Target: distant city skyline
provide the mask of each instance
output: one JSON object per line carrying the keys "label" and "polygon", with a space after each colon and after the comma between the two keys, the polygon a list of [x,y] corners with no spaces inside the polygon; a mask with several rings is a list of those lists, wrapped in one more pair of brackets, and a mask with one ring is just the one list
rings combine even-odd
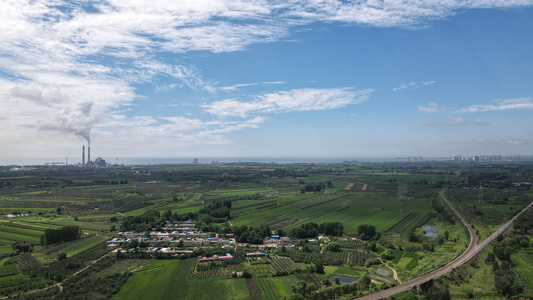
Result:
{"label": "distant city skyline", "polygon": [[[373,157],[359,158],[353,157],[339,158],[331,158],[321,157],[317,158],[309,157],[204,157],[200,158],[180,157],[96,157],[90,164],[86,164],[87,167],[101,167],[105,166],[110,167],[116,165],[154,165],[177,164],[202,165],[236,163],[266,163],[287,164],[312,163],[310,164],[339,163],[385,163],[389,162],[396,163],[400,162],[415,163],[442,161],[468,162],[469,161],[533,161],[533,155],[493,155],[471,156],[454,155],[446,157],[422,157],[418,156],[400,157]],[[48,165],[63,166],[83,166],[82,161],[75,158],[34,158],[19,158],[15,160],[7,159],[0,159],[0,166],[44,166]]]}
{"label": "distant city skyline", "polygon": [[68,158],[72,165],[81,161],[81,145],[90,145],[93,158],[137,157],[216,158],[333,158],[450,157],[454,155],[533,155],[533,128],[531,118],[533,107],[533,1],[411,1],[391,2],[299,1],[126,1],[110,0],[94,2],[37,0],[6,2],[0,15],[0,164],[16,164],[34,159]]}

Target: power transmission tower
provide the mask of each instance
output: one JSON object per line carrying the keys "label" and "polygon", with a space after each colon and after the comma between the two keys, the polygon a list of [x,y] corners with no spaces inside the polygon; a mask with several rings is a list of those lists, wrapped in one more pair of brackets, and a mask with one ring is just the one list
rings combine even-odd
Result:
{"label": "power transmission tower", "polygon": [[399,184],[398,193],[398,199],[402,201],[406,199],[406,197],[405,195],[407,191],[407,186],[405,182]]}

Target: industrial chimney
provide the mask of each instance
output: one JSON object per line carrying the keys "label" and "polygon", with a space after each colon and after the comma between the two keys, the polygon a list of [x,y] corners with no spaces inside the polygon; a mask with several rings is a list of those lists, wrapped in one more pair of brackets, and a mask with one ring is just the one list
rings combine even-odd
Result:
{"label": "industrial chimney", "polygon": [[90,163],[91,162],[90,157],[90,141],[88,144],[88,153],[87,162]]}
{"label": "industrial chimney", "polygon": [[82,145],[82,166],[86,165],[85,164],[85,147],[86,146]]}

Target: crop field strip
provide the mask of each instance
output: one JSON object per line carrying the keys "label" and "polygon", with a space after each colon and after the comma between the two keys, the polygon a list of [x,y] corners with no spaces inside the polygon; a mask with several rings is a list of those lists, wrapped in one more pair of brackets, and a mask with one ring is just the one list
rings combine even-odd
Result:
{"label": "crop field strip", "polygon": [[254,278],[259,277],[266,277],[272,274],[272,269],[270,265],[268,264],[259,264],[255,265],[252,265],[250,268],[251,273],[253,274]]}
{"label": "crop field strip", "polygon": [[529,249],[528,251],[521,251],[517,253],[512,255],[513,266],[513,270],[523,281],[524,286],[529,287],[530,290],[533,291],[533,250]]}
{"label": "crop field strip", "polygon": [[30,220],[20,221],[20,223],[32,224],[45,227],[52,228],[61,228],[62,226],[73,225],[77,225],[85,231],[90,232],[99,232],[102,230],[109,230],[109,225],[104,223],[98,222],[93,222],[75,221],[73,218],[63,217],[61,218],[57,218],[50,220]]}
{"label": "crop field strip", "polygon": [[402,223],[402,222],[412,215],[412,212],[407,212],[409,213],[404,214],[404,216],[392,225],[383,231],[386,232],[392,231],[396,232],[399,232],[397,227],[399,227],[403,228],[403,227],[398,225]]}
{"label": "crop field strip", "polygon": [[[351,195],[340,195],[332,194],[334,195],[322,196],[318,196],[315,198],[311,200],[312,199],[307,199],[304,201],[300,201],[292,203],[291,206],[293,206],[302,209],[306,209],[315,206],[320,205],[334,201],[338,200],[345,197],[349,197]],[[316,193],[319,194],[321,193]]]}
{"label": "crop field strip", "polygon": [[425,224],[420,224],[420,220],[427,214],[419,212],[409,212],[407,215],[385,230],[384,232],[394,232],[399,233],[405,235],[413,231],[418,227]]}
{"label": "crop field strip", "polygon": [[242,196],[246,196],[258,194],[264,194],[272,192],[272,189],[266,189],[251,188],[247,189],[243,189],[223,190],[219,190],[211,192],[208,193],[203,196],[206,197],[211,197],[220,198],[227,197]]}
{"label": "crop field strip", "polygon": [[44,233],[44,229],[40,230],[36,228],[28,228],[16,226],[11,226],[14,224],[8,223],[0,223],[0,231],[9,232],[24,235],[39,237]]}
{"label": "crop field strip", "polygon": [[272,262],[271,267],[277,272],[281,272],[285,271],[289,272],[296,269],[305,269],[306,265],[302,263],[297,263],[293,262],[290,258],[278,256],[273,256],[270,258],[271,264]]}
{"label": "crop field strip", "polygon": [[19,273],[18,268],[16,264],[6,264],[8,265],[4,265],[0,266],[0,278],[3,277],[15,275]]}
{"label": "crop field strip", "polygon": [[416,229],[417,228],[421,227],[427,223],[433,218],[437,217],[437,214],[435,213],[424,213],[426,214],[422,215],[420,219],[414,225],[410,227],[409,233],[414,232]]}
{"label": "crop field strip", "polygon": [[[311,209],[307,210],[297,211],[295,215],[298,215],[301,220],[286,227],[286,229],[290,229],[302,223],[309,222],[316,222],[320,223],[319,219],[327,220],[321,222],[339,221],[338,216],[339,212],[350,208],[354,208],[352,204],[358,199],[353,199],[345,205],[340,205],[341,203],[336,203],[340,206],[334,206],[330,203],[321,204],[313,206]],[[344,197],[341,197],[333,200],[331,202],[342,201]],[[325,217],[333,213],[336,213],[330,217]]]}
{"label": "crop field strip", "polygon": [[246,207],[242,207],[234,209],[232,207],[231,212],[232,217],[237,217],[248,214],[257,210],[268,209],[274,208],[278,206],[278,204],[276,200],[271,200],[267,201],[262,201],[259,203],[252,205],[247,205]]}
{"label": "crop field strip", "polygon": [[375,254],[364,251],[358,250],[354,251],[351,251],[350,256],[350,265],[353,266],[361,266],[365,265],[366,261],[370,259],[378,257]]}
{"label": "crop field strip", "polygon": [[281,296],[277,288],[270,278],[257,278],[256,281],[257,281],[261,291],[261,294],[265,300],[276,300],[280,298]]}
{"label": "crop field strip", "polygon": [[4,240],[17,241],[23,241],[35,243],[39,243],[40,241],[40,237],[27,235],[12,232],[6,231],[5,231],[0,228],[0,239]]}
{"label": "crop field strip", "polygon": [[349,259],[350,256],[352,251],[347,249],[341,249],[341,251],[336,252],[332,252],[344,263],[349,263],[348,259]]}
{"label": "crop field strip", "polygon": [[87,239],[83,240],[68,247],[61,252],[63,252],[67,253],[68,257],[73,256],[86,250],[92,248],[101,243],[102,243],[108,239],[108,237],[104,236],[94,236]]}
{"label": "crop field strip", "polygon": [[57,225],[43,222],[32,221],[24,220],[22,221],[18,221],[22,223],[26,223],[30,226],[34,225],[37,226],[43,227],[44,230],[44,227],[51,228],[59,228],[63,227],[61,225]]}
{"label": "crop field strip", "polygon": [[286,286],[281,277],[272,277],[268,279],[273,283],[281,297],[285,296],[291,293],[290,285],[289,287]]}

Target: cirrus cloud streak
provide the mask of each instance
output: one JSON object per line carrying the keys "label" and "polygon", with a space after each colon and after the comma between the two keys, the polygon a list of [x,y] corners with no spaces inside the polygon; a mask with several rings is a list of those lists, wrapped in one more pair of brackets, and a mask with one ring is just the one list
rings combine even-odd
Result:
{"label": "cirrus cloud streak", "polygon": [[457,112],[480,112],[495,111],[514,110],[533,109],[533,103],[531,97],[525,97],[527,98],[505,99],[500,99],[494,100],[495,104],[474,105],[469,107],[458,110]]}
{"label": "cirrus cloud streak", "polygon": [[280,113],[296,111],[314,111],[332,109],[344,107],[348,105],[360,103],[367,100],[373,89],[368,89],[356,91],[349,88],[334,88],[330,89],[298,89],[273,93],[269,93],[257,96],[253,100],[248,102],[231,99],[224,100],[202,105],[206,112],[223,117],[228,116],[235,116],[244,118],[253,113]]}

